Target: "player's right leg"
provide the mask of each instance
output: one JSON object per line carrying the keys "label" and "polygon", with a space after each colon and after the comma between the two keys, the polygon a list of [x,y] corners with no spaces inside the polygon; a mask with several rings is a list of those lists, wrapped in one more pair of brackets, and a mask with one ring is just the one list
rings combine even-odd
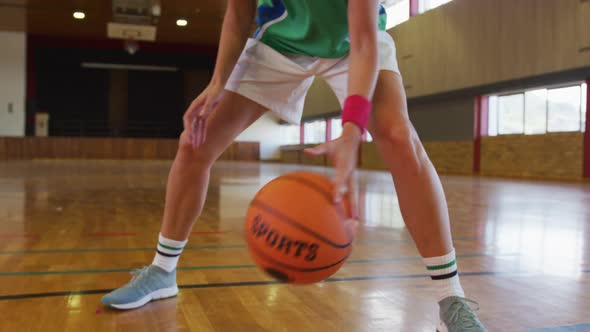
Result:
{"label": "player's right leg", "polygon": [[181,133],[177,153],[168,178],[164,216],[155,259],[153,264],[138,271],[135,276],[129,283],[102,298],[104,304],[120,309],[131,309],[139,307],[153,300],[175,296],[178,292],[176,281],[176,265],[181,252],[188,239],[192,226],[202,212],[209,183],[210,169],[215,161],[240,133],[266,112],[266,108],[247,98],[227,90],[208,120],[205,143],[197,148],[193,148],[185,132]]}

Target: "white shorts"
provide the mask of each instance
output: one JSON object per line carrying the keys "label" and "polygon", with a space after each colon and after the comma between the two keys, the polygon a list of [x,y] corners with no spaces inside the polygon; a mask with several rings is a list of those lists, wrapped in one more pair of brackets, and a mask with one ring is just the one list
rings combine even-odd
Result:
{"label": "white shorts", "polygon": [[[267,108],[280,118],[290,123],[299,124],[301,120],[306,95],[315,77],[321,77],[330,85],[340,103],[341,107],[347,95],[347,89],[349,62],[349,56],[337,59],[330,59],[279,53],[269,46],[255,39],[249,39],[226,85],[226,90],[235,92]],[[387,70],[399,73],[395,45],[391,36],[387,32],[381,31],[378,34],[379,70]]]}

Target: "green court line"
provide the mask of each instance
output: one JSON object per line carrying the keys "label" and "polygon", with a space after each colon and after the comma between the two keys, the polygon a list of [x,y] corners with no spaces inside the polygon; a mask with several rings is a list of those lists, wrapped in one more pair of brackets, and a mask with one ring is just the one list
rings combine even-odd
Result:
{"label": "green court line", "polygon": [[[137,269],[90,269],[86,270],[69,270],[47,271],[30,271],[8,272],[0,272],[0,277],[27,276],[50,275],[61,275],[84,274],[114,273],[131,272]],[[221,265],[199,266],[178,267],[178,271],[214,270],[239,269],[245,269],[256,268],[257,266],[253,264],[244,264],[242,265]],[[348,260],[345,264],[368,264],[393,262],[410,261],[421,261],[422,257],[401,257],[397,258],[388,258],[366,259]],[[495,257],[507,255],[476,254],[469,254],[465,255],[459,255],[458,258],[483,257],[493,256]],[[508,256],[513,256],[517,254],[508,254]]]}
{"label": "green court line", "polygon": [[[144,248],[98,248],[76,249],[60,249],[38,250],[12,250],[0,251],[0,255],[30,254],[44,254],[67,253],[76,253],[99,252],[123,252],[146,251],[155,251],[157,247],[146,247]],[[188,246],[183,249],[185,250],[199,250],[222,249],[242,248],[246,248],[246,244],[236,244],[234,245],[220,245],[198,246]]]}

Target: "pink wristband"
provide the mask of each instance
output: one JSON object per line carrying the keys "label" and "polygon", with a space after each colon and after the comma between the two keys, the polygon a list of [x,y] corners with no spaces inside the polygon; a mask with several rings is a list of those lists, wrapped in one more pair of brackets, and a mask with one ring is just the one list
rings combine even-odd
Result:
{"label": "pink wristband", "polygon": [[348,122],[351,122],[358,126],[362,133],[364,133],[366,129],[371,111],[372,105],[370,101],[366,97],[359,95],[353,95],[348,97],[345,101],[344,106],[342,113],[342,125]]}

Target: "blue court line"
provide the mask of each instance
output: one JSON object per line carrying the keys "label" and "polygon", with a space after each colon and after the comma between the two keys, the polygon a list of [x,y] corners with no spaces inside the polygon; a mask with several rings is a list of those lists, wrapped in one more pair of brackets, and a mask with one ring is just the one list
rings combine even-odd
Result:
{"label": "blue court line", "polygon": [[[84,274],[114,273],[130,272],[136,270],[126,268],[124,269],[97,269],[75,270],[42,271],[30,271],[8,272],[0,272],[0,277],[27,276],[50,275],[61,275]],[[242,269],[256,268],[257,266],[253,264],[244,264],[242,265],[219,265],[197,266],[180,267],[176,270],[183,271],[206,270]],[[398,258],[388,258],[366,259],[348,260],[345,264],[369,264],[408,261],[421,261],[422,257],[400,257]],[[495,257],[502,256],[512,256],[516,254],[499,255],[497,256],[489,254],[467,254],[463,255],[458,255],[457,258],[486,257],[491,256]],[[465,273],[461,273],[461,275],[465,275]]]}
{"label": "blue court line", "polygon": [[564,332],[585,331],[590,331],[590,323],[584,323],[586,324],[571,325],[565,326],[551,327],[536,329],[532,329],[524,331],[525,332]]}

